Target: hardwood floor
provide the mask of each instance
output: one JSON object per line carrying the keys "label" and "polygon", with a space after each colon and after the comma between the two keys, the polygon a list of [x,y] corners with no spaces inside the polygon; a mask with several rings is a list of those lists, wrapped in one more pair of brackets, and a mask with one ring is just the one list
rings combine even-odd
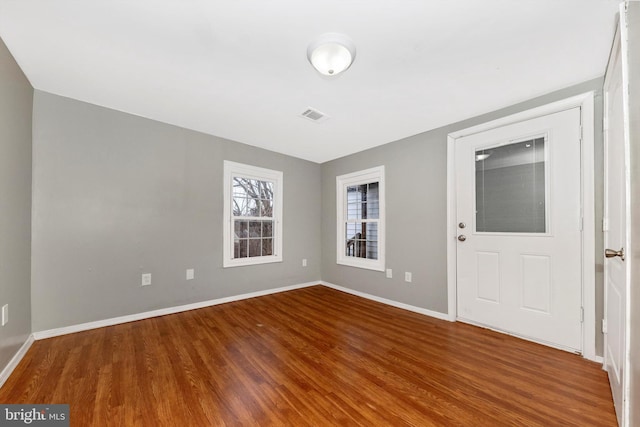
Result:
{"label": "hardwood floor", "polygon": [[574,355],[461,323],[451,323],[401,310],[320,286],[283,293],[68,335],[35,342],[0,392],[1,403],[70,403],[72,426],[143,426],[304,425],[525,426],[616,426],[616,420],[606,375],[601,366]]}

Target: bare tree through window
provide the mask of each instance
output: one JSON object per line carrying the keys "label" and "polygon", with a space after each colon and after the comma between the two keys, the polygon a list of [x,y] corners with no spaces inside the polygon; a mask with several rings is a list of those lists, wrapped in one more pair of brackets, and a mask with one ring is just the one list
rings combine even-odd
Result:
{"label": "bare tree through window", "polygon": [[232,210],[234,219],[234,258],[268,256],[273,254],[273,238],[274,218],[273,214],[274,192],[274,183],[269,181],[240,177],[233,177],[233,206]]}

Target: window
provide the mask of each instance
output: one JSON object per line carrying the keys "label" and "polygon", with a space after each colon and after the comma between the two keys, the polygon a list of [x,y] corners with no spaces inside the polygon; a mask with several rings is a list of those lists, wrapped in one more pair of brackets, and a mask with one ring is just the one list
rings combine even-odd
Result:
{"label": "window", "polygon": [[475,231],[485,233],[535,233],[544,234],[548,232],[548,200],[547,181],[548,165],[546,159],[548,147],[544,147],[547,138],[543,135],[538,137],[490,148],[476,150],[475,155],[476,163]]}
{"label": "window", "polygon": [[384,194],[384,166],[374,168],[336,177],[337,209],[337,263],[357,267],[383,271],[385,267],[384,247]]}
{"label": "window", "polygon": [[228,267],[276,262],[282,261],[282,186],[283,176],[282,172],[242,164],[229,161],[224,161],[224,233],[223,266]]}

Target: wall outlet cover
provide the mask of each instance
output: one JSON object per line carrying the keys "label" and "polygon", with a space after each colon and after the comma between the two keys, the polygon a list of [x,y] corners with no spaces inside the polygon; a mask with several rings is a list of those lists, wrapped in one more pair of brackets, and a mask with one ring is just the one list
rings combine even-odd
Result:
{"label": "wall outlet cover", "polygon": [[391,279],[392,277],[392,269],[386,269],[386,278]]}
{"label": "wall outlet cover", "polygon": [[142,275],[141,282],[141,286],[147,286],[151,285],[151,273],[145,273],[143,274]]}
{"label": "wall outlet cover", "polygon": [[405,282],[411,283],[412,281],[412,273],[410,272],[405,272]]}

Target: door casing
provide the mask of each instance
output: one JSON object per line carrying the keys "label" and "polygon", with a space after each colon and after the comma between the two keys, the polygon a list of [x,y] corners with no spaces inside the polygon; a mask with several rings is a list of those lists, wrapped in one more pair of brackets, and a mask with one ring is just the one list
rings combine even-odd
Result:
{"label": "door casing", "polygon": [[457,274],[456,270],[457,260],[456,242],[457,232],[457,216],[455,170],[455,140],[462,137],[577,107],[581,108],[581,178],[582,222],[583,235],[582,242],[582,306],[584,311],[583,334],[582,339],[583,357],[601,363],[603,358],[595,355],[595,255],[594,146],[594,93],[591,91],[559,101],[448,134],[447,146],[447,231],[448,319],[454,322],[457,318]]}

